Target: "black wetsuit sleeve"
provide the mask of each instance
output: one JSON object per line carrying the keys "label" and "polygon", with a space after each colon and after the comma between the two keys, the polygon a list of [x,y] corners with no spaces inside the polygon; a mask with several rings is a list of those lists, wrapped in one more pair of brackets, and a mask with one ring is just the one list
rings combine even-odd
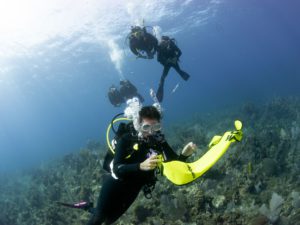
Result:
{"label": "black wetsuit sleeve", "polygon": [[171,161],[176,160],[185,162],[187,160],[188,156],[185,156],[181,154],[178,156],[175,152],[165,140],[161,145],[163,156],[165,161]]}
{"label": "black wetsuit sleeve", "polygon": [[172,46],[175,51],[178,58],[182,55],[182,52],[181,51],[176,44],[172,42]]}
{"label": "black wetsuit sleeve", "polygon": [[133,40],[130,40],[130,50],[131,50],[133,54],[138,55],[139,55],[139,52],[138,52],[135,44]]}
{"label": "black wetsuit sleeve", "polygon": [[140,171],[139,166],[140,163],[129,163],[129,165],[126,161],[126,158],[128,154],[128,152],[127,150],[131,143],[130,138],[129,139],[128,135],[124,135],[118,142],[116,146],[114,160],[113,167],[113,171],[117,176],[121,178],[129,174],[138,172]]}

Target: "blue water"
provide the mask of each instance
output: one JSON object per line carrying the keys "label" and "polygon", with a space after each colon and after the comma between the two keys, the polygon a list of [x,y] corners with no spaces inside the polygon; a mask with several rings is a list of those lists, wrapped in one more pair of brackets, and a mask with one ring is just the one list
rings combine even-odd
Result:
{"label": "blue water", "polygon": [[[118,7],[110,6],[109,2],[85,1],[86,6],[89,10],[93,4],[101,9],[101,4],[106,4],[105,15],[100,9],[90,21],[88,17],[84,26],[65,31],[62,27],[56,34],[30,46],[22,43],[22,39],[17,41],[13,40],[0,44],[1,48],[14,46],[12,55],[0,55],[0,171],[15,170],[31,167],[84,147],[89,139],[96,140],[104,144],[106,125],[116,113],[122,112],[123,108],[115,108],[111,106],[106,96],[108,88],[111,84],[118,84],[120,78],[124,77],[132,81],[146,98],[146,103],[152,104],[149,94],[149,88],[157,88],[163,67],[155,60],[137,60],[129,53],[124,41],[131,25],[144,19],[146,25],[159,26],[162,34],[174,36],[183,53],[180,66],[191,75],[191,79],[185,83],[172,69],[165,83],[165,98],[163,103],[166,124],[184,120],[198,112],[208,112],[241,105],[247,102],[263,102],[276,96],[300,96],[300,90],[300,5],[299,1],[260,0],[204,1],[148,1],[144,4],[139,1],[118,2]],[[120,60],[119,72],[109,55],[111,50],[106,43],[108,37],[114,40],[121,54],[125,53]],[[57,14],[68,15],[69,11],[63,8],[59,11],[59,3],[56,10],[46,18],[49,20]],[[80,3],[61,5],[71,8],[77,4],[80,13]],[[62,25],[69,23],[68,19],[57,22]],[[43,26],[43,32],[48,30],[46,20]],[[178,88],[175,93],[171,92],[178,83]],[[130,7],[134,8],[134,14],[129,11]]]}

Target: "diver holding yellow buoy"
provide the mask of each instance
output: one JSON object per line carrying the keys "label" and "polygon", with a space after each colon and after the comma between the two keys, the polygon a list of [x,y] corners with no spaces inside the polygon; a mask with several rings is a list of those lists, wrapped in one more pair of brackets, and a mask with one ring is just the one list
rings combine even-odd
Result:
{"label": "diver holding yellow buoy", "polygon": [[[112,120],[108,127],[106,137],[109,150],[104,160],[103,167],[108,173],[105,174],[100,194],[98,200],[96,208],[89,202],[81,202],[74,204],[59,203],[65,206],[82,209],[91,212],[92,216],[87,225],[110,224],[116,221],[127,210],[137,197],[140,191],[143,190],[145,197],[150,198],[156,182],[158,173],[164,175],[168,180],[177,185],[183,185],[191,182],[197,179],[213,166],[222,156],[227,150],[231,143],[242,140],[242,124],[239,120],[235,121],[235,130],[225,132],[223,136],[214,136],[209,144],[209,150],[199,159],[194,162],[190,163],[185,162],[188,157],[194,153],[197,147],[193,142],[188,143],[183,149],[180,155],[177,155],[167,142],[162,132],[161,119],[161,107],[157,101],[153,106],[142,106],[138,98],[134,98],[127,101],[127,107],[123,113],[118,115]],[[110,141],[110,132],[112,129],[116,136]],[[114,125],[120,123],[116,131]],[[119,118],[120,115],[124,116]]]}
{"label": "diver holding yellow buoy", "polygon": [[[180,155],[176,154],[169,145],[165,139],[161,131],[161,114],[158,107],[152,106],[144,106],[143,108],[137,98],[134,98],[128,102],[128,106],[125,111],[125,118],[118,118],[113,120],[108,129],[107,134],[107,139],[110,150],[105,158],[104,167],[109,173],[106,173],[96,209],[87,209],[93,213],[88,225],[105,224],[110,224],[117,220],[130,206],[134,201],[142,189],[146,198],[151,198],[151,192],[154,188],[156,180],[157,169],[162,160],[165,162],[178,161],[184,162],[195,150],[196,146],[192,143],[187,144]],[[114,129],[113,124],[121,120],[131,120],[128,124],[121,123],[115,137],[111,142],[109,139],[109,133],[110,129]]]}

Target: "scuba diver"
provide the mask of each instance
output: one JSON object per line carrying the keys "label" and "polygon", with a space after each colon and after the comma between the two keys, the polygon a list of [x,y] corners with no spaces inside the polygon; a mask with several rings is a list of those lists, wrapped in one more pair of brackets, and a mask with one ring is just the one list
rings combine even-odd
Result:
{"label": "scuba diver", "polygon": [[[104,175],[103,182],[96,208],[93,209],[90,202],[82,202],[75,204],[70,204],[70,208],[79,208],[93,213],[87,225],[112,224],[125,213],[137,197],[140,191],[143,190],[146,198],[151,198],[151,192],[153,191],[156,180],[158,164],[161,160],[160,156],[162,156],[164,161],[168,161],[177,160],[184,161],[195,151],[196,147],[192,142],[186,145],[181,154],[177,155],[169,145],[161,132],[161,115],[158,109],[154,106],[146,106],[139,109],[137,118],[130,123],[126,124],[127,130],[122,125],[116,133],[117,137],[113,140],[114,146],[114,154],[109,151],[106,156],[102,167],[109,172]],[[122,131],[120,134],[120,128]]]}
{"label": "scuba diver", "polygon": [[121,80],[120,82],[120,86],[119,91],[121,95],[122,96],[126,99],[124,100],[132,99],[134,97],[138,97],[140,101],[140,102],[144,102],[144,98],[138,93],[137,89],[130,81],[126,79],[127,80]]}
{"label": "scuba diver", "polygon": [[[136,122],[129,124],[129,130],[114,140],[115,145],[113,158],[106,157],[103,167],[109,170],[110,174],[107,174],[104,180],[96,208],[92,210],[94,212],[88,224],[89,225],[111,224],[117,220],[130,206],[134,201],[142,189],[146,197],[150,197],[156,181],[156,169],[160,160],[158,155],[161,154],[165,161],[177,160],[184,161],[193,153],[196,147],[193,143],[189,143],[183,150],[179,156],[175,153],[166,141],[161,131],[161,115],[155,106],[145,106],[140,109]],[[113,154],[109,152],[108,154]]]}
{"label": "scuba diver", "polygon": [[160,80],[159,87],[157,91],[157,97],[160,103],[163,99],[164,86],[165,78],[166,78],[171,67],[173,67],[182,78],[186,81],[189,79],[190,75],[181,69],[178,63],[180,57],[182,53],[180,49],[177,46],[174,41],[174,39],[172,39],[167,36],[162,36],[162,38],[158,46],[157,51],[157,60],[164,66],[163,73]]}
{"label": "scuba diver", "polygon": [[108,94],[109,102],[110,100],[111,104],[115,106],[116,107],[118,107],[125,101],[118,89],[113,85],[109,88]]}
{"label": "scuba diver", "polygon": [[131,31],[128,37],[129,41],[129,45],[130,49],[134,55],[135,54],[138,58],[150,59],[154,59],[153,58],[156,52],[158,44],[158,41],[155,36],[147,32],[147,31],[145,27],[135,26],[131,26]]}
{"label": "scuba diver", "polygon": [[120,86],[119,90],[113,85],[109,88],[108,95],[108,97],[112,105],[116,106],[114,107],[119,107],[120,105],[124,103],[129,99],[136,97],[142,102],[144,102],[144,98],[138,93],[137,89],[129,80],[125,79],[120,81]]}

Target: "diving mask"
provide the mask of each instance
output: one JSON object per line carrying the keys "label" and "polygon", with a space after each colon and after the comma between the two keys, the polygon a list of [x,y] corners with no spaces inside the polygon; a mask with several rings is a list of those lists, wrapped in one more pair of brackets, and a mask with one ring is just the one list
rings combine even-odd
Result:
{"label": "diving mask", "polygon": [[143,123],[140,128],[142,132],[149,133],[157,132],[161,130],[161,124],[159,123],[151,124]]}

